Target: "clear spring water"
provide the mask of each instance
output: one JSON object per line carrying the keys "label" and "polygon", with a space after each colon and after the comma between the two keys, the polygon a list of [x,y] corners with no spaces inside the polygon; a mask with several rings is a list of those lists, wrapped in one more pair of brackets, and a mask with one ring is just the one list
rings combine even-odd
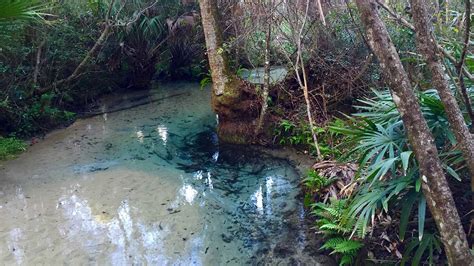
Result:
{"label": "clear spring water", "polygon": [[69,127],[52,133],[14,161],[0,163],[0,260],[5,264],[17,264],[166,265],[187,265],[300,264],[314,265],[327,262],[325,256],[319,256],[313,242],[317,237],[309,232],[301,202],[297,197],[299,177],[295,169],[285,160],[275,158],[256,149],[220,145],[214,131],[216,119],[210,108],[210,92],[200,90],[196,84],[177,83],[160,87],[144,98],[129,94],[119,105],[103,104],[102,109],[120,109],[137,101],[163,99],[129,109],[79,120]]}

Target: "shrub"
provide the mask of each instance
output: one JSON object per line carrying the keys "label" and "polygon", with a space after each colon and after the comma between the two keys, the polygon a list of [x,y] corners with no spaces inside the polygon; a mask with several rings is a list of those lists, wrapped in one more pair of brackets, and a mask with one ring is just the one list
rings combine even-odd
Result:
{"label": "shrub", "polygon": [[18,139],[12,137],[10,138],[6,138],[0,137],[0,160],[4,160],[13,158],[19,153],[26,150],[26,144],[22,141]]}

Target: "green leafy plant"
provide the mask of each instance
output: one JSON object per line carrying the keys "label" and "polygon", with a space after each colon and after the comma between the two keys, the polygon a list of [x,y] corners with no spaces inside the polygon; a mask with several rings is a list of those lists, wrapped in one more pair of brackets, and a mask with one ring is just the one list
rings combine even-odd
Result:
{"label": "green leafy plant", "polygon": [[10,137],[11,138],[6,138],[0,137],[0,160],[4,160],[14,158],[17,154],[26,150],[26,144],[22,141],[16,138]]}
{"label": "green leafy plant", "polygon": [[349,238],[352,228],[354,224],[354,220],[345,216],[347,209],[347,200],[334,200],[329,203],[316,203],[312,205],[312,212],[317,218],[317,230],[324,234],[326,240],[321,249],[330,250],[332,254],[337,254],[341,256],[340,265],[348,265],[352,264],[357,256],[359,250],[364,246],[362,242],[358,240]]}
{"label": "green leafy plant", "polygon": [[313,170],[310,170],[307,175],[307,176],[303,181],[306,187],[311,190],[318,190],[324,187],[325,187],[331,183],[331,180],[330,180],[323,176],[320,176],[317,171]]}
{"label": "green leafy plant", "polygon": [[325,243],[320,249],[328,249],[333,251],[329,254],[340,254],[341,258],[339,264],[340,265],[349,265],[353,264],[358,252],[364,245],[360,241],[339,237],[338,237],[328,239]]}
{"label": "green leafy plant", "polygon": [[40,13],[45,9],[46,5],[38,1],[30,0],[0,0],[0,22],[3,23],[10,20],[30,20],[37,19],[42,20],[44,13]]}
{"label": "green leafy plant", "polygon": [[425,234],[421,240],[414,238],[406,245],[404,254],[402,259],[400,265],[404,266],[410,261],[412,265],[420,265],[422,261],[423,256],[426,255],[427,257],[427,261],[430,265],[434,265],[434,256],[435,252],[441,252],[441,246],[440,242],[438,238],[435,234],[429,234]]}
{"label": "green leafy plant", "polygon": [[[298,147],[309,150],[311,154],[315,154],[316,150],[314,143],[310,126],[304,122],[298,123],[294,123],[288,120],[282,120],[278,126],[274,129],[274,133],[275,139],[280,145],[290,145]],[[338,149],[332,148],[334,146],[333,143],[337,139],[335,135],[324,127],[315,127],[314,130],[318,137],[320,150],[323,156],[338,156],[342,153]]]}
{"label": "green leafy plant", "polygon": [[[351,148],[342,158],[349,159],[356,158],[359,165],[357,180],[359,184],[357,192],[345,200],[344,208],[325,210],[332,215],[330,220],[322,216],[319,210],[317,214],[319,230],[331,228],[345,240],[350,240],[355,236],[363,238],[377,225],[377,218],[396,212],[400,213],[400,226],[399,239],[404,242],[412,211],[416,206],[417,214],[417,227],[418,237],[413,239],[406,245],[404,257],[405,261],[414,253],[413,260],[418,265],[422,259],[427,258],[431,261],[435,252],[439,252],[439,242],[433,233],[425,234],[425,226],[427,213],[426,202],[421,191],[421,181],[417,163],[409,146],[402,120],[388,91],[374,91],[374,98],[360,100],[359,113],[337,124],[333,124],[328,128],[331,132],[345,136],[346,146]],[[447,122],[445,111],[436,91],[428,90],[418,94],[423,113],[435,138],[446,172],[456,179],[461,180],[463,160],[456,146],[456,142]],[[340,240],[332,242],[327,245],[333,248]]]}
{"label": "green leafy plant", "polygon": [[201,90],[205,89],[208,85],[212,84],[212,77],[210,71],[208,73],[204,75],[204,76],[200,81],[200,88]]}

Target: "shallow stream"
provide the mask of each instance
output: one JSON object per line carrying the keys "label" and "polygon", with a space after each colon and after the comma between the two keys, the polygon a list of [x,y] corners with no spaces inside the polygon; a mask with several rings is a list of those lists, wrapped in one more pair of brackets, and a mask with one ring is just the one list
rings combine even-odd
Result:
{"label": "shallow stream", "polygon": [[[54,131],[15,160],[0,163],[0,260],[5,264],[17,264],[166,265],[234,265],[251,264],[310,265],[330,263],[318,253],[318,241],[305,219],[305,213],[298,195],[299,176],[295,168],[287,160],[275,157],[258,149],[220,145],[214,130],[216,119],[210,108],[210,94],[208,90],[200,90],[198,85],[185,82],[159,86],[149,94],[121,96],[120,101],[105,101],[99,109],[112,112],[77,121],[68,128]],[[144,100],[151,103],[137,106],[133,102]],[[127,110],[127,104],[135,107]]]}

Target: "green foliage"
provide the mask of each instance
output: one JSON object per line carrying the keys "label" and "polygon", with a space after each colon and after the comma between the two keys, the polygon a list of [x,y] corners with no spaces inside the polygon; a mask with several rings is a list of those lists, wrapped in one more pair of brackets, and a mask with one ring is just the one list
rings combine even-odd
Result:
{"label": "green foliage", "polygon": [[319,232],[323,233],[326,239],[324,244],[321,249],[331,250],[331,254],[337,254],[341,256],[340,261],[340,265],[349,265],[353,263],[360,249],[364,246],[361,241],[349,238],[354,222],[354,220],[345,216],[347,209],[347,200],[334,200],[327,204],[323,203],[316,203],[312,205],[312,212],[318,219],[316,224]]}
{"label": "green foliage", "polygon": [[[278,126],[274,130],[275,140],[281,145],[290,145],[309,150],[312,155],[316,154],[316,148],[315,148],[311,130],[309,124],[302,122],[296,124],[288,120],[282,120]],[[330,132],[327,128],[321,127],[315,127],[314,130],[318,137],[318,142],[321,153],[324,156],[329,156],[338,157],[341,155],[341,151],[332,147],[337,143],[342,142],[341,135]]]}
{"label": "green foliage", "polygon": [[[3,121],[5,126],[3,130],[13,132],[18,136],[28,136],[71,121],[75,118],[76,113],[58,109],[53,105],[57,99],[57,95],[49,93],[45,93],[41,97],[33,99],[28,105],[18,106],[7,100],[0,104],[0,121]],[[10,126],[12,128],[6,127],[6,126]]]}
{"label": "green foliage", "polygon": [[307,176],[303,181],[306,187],[310,189],[311,190],[318,190],[324,187],[325,187],[331,183],[331,180],[329,180],[325,177],[319,175],[317,171],[313,170],[310,170],[307,175]]}
{"label": "green foliage", "polygon": [[13,137],[7,138],[0,137],[0,160],[3,160],[10,159],[14,158],[17,154],[26,150],[26,144],[22,141]]}
{"label": "green foliage", "polygon": [[434,256],[435,252],[441,252],[441,245],[439,239],[433,234],[425,234],[421,240],[414,238],[406,244],[405,250],[402,261],[401,261],[400,265],[404,266],[407,262],[411,261],[411,265],[418,265],[422,264],[422,259],[425,254],[426,260],[429,265],[434,265]]}
{"label": "green foliage", "polygon": [[[48,130],[73,119],[74,115],[71,111],[80,111],[100,95],[119,88],[147,87],[156,72],[161,77],[175,76],[197,78],[204,70],[202,33],[200,28],[175,20],[192,8],[185,9],[180,1],[168,0],[157,1],[149,0],[116,1],[111,13],[113,22],[119,24],[108,37],[107,41],[84,69],[80,75],[71,82],[55,87],[54,83],[71,75],[100,35],[103,28],[104,19],[111,1],[81,0],[60,1],[10,0],[0,0],[0,17],[0,133],[25,136]],[[43,15],[42,11],[52,14],[45,23],[33,23]],[[52,88],[48,94],[38,97],[34,96],[35,90]],[[177,28],[170,37],[168,20],[176,21]],[[37,68],[36,58],[40,51],[41,57]],[[33,81],[34,71],[38,71],[37,81]],[[149,7],[146,12],[140,13],[145,7]],[[5,13],[10,13],[7,20]]]}
{"label": "green foliage", "polygon": [[46,5],[40,1],[30,0],[0,0],[0,23],[4,23],[10,20],[32,20],[36,19],[38,20],[42,19],[42,13],[41,13],[44,9]]}
{"label": "green foliage", "polygon": [[212,84],[212,77],[210,71],[200,80],[200,89],[202,90],[208,86],[208,85]]}
{"label": "green foliage", "polygon": [[410,187],[413,182],[411,177],[394,178],[387,182],[378,182],[373,186],[367,185],[363,185],[356,196],[351,201],[346,214],[349,217],[357,217],[356,221],[354,225],[353,233],[360,232],[361,236],[365,236],[368,230],[369,224],[378,213],[382,210],[388,213],[391,201],[395,201],[399,199],[400,193]]}
{"label": "green foliage", "polygon": [[[426,233],[426,201],[421,192],[421,182],[418,166],[408,142],[400,115],[388,91],[378,92],[374,90],[374,98],[360,100],[359,112],[345,120],[340,120],[337,125],[333,124],[328,128],[332,133],[343,135],[345,141],[344,145],[350,150],[341,158],[350,159],[356,157],[359,164],[359,171],[357,177],[359,185],[357,191],[341,205],[341,201],[330,202],[330,205],[316,204],[313,213],[319,217],[317,223],[319,230],[327,235],[343,237],[326,245],[334,249],[336,241],[351,240],[352,235],[363,239],[377,224],[376,217],[383,215],[391,215],[395,212],[400,212],[400,226],[399,239],[404,241],[413,209],[416,209],[417,227],[412,229],[418,231],[418,237],[412,239],[405,247],[404,262],[411,257],[416,266],[425,258],[432,262],[434,252],[440,252],[439,243],[434,233]],[[434,136],[440,153],[443,164],[448,174],[459,180],[464,176],[462,168],[464,162],[456,145],[456,141],[449,127],[443,106],[435,90],[429,90],[418,94],[419,99],[423,113]],[[293,124],[282,124],[283,130],[293,130]]]}
{"label": "green foliage", "polygon": [[327,240],[321,249],[325,249],[332,250],[331,254],[340,254],[341,256],[339,265],[351,265],[354,261],[358,251],[364,246],[360,241],[343,238],[332,238]]}

